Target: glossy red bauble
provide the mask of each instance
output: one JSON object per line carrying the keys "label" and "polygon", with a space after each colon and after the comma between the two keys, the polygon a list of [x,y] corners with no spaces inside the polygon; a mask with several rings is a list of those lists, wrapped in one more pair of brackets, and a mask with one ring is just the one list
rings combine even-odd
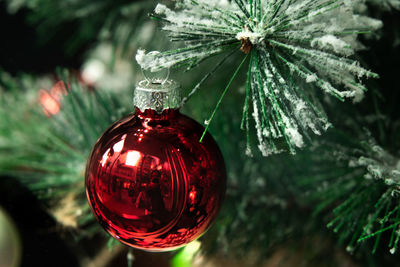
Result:
{"label": "glossy red bauble", "polygon": [[102,226],[115,238],[128,245],[141,249],[153,251],[171,250],[186,244],[197,238],[207,230],[215,218],[223,200],[226,186],[226,175],[224,162],[220,150],[211,135],[207,134],[201,144],[199,140],[204,129],[201,125],[174,109],[167,109],[161,114],[149,109],[144,112],[137,109],[136,114],[128,116],[110,127],[97,142],[88,161],[86,173],[86,193],[93,212]]}

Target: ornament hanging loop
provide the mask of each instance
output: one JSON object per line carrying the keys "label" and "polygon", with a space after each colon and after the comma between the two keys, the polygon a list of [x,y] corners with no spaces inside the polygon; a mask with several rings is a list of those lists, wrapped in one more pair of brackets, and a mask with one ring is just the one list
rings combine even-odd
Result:
{"label": "ornament hanging loop", "polygon": [[[149,84],[159,84],[164,85],[169,78],[170,74],[170,69],[168,68],[153,72],[153,71],[141,68],[142,73],[144,77]],[[162,54],[158,51],[152,51],[147,54],[147,56],[153,58],[153,61],[160,54]]]}
{"label": "ornament hanging loop", "polygon": [[[148,109],[154,110],[158,113],[162,113],[165,109],[176,109],[180,107],[181,98],[180,85],[173,80],[169,79],[170,73],[169,68],[163,69],[159,71],[152,72],[151,69],[147,70],[142,68],[141,70],[145,79],[139,82],[136,86],[134,93],[134,106],[143,112]],[[152,60],[156,60],[160,52],[154,51],[145,55]]]}

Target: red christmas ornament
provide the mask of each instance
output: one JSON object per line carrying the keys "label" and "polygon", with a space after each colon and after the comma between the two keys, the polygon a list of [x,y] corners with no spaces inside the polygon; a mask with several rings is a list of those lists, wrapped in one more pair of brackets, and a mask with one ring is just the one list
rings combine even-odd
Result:
{"label": "red christmas ornament", "polygon": [[175,249],[194,240],[203,234],[215,219],[223,200],[226,186],[226,175],[223,157],[216,143],[208,132],[200,144],[199,140],[204,129],[201,125],[179,112],[179,88],[172,80],[163,81],[141,81],[135,91],[136,113],[113,124],[98,140],[88,161],[86,173],[86,191],[89,203],[95,216],[107,232],[120,241],[135,248],[152,251],[163,251]]}

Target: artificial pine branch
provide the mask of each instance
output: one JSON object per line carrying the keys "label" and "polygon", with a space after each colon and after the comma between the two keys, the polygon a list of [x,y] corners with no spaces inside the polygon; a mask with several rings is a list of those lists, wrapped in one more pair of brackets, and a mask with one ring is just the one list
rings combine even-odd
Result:
{"label": "artificial pine branch", "polygon": [[59,111],[55,114],[46,115],[46,102],[40,99],[38,84],[30,81],[29,86],[35,89],[25,88],[21,83],[25,81],[27,77],[20,77],[21,84],[10,77],[1,79],[0,89],[0,174],[15,177],[44,202],[49,207],[49,211],[61,225],[68,227],[81,227],[89,231],[102,232],[97,225],[88,205],[84,191],[84,181],[85,163],[93,145],[104,130],[113,122],[123,114],[127,114],[126,105],[121,98],[96,89],[91,91],[63,73],[62,80],[55,84],[62,90],[56,92],[63,96],[58,100],[46,90],[52,106],[59,105]]}
{"label": "artificial pine branch", "polygon": [[301,186],[299,188],[307,192],[306,198],[317,201],[316,213],[329,209],[333,209],[333,213],[327,226],[332,228],[342,242],[347,242],[347,251],[352,252],[364,241],[374,238],[374,244],[372,250],[373,254],[379,246],[383,234],[388,233],[387,246],[392,254],[396,252],[400,238],[400,189],[400,154],[392,155],[377,144],[371,136],[364,137],[366,141],[351,141],[352,137],[336,131],[336,138],[342,141],[327,142],[308,153],[308,163],[315,167],[303,177],[300,174],[294,182]]}
{"label": "artificial pine branch", "polygon": [[[243,127],[249,133],[249,116],[253,115],[257,132],[258,147],[264,156],[282,151],[279,139],[283,139],[291,153],[295,153],[296,148],[303,147],[309,131],[319,135],[327,129],[330,125],[316,97],[317,93],[315,89],[321,89],[341,100],[349,97],[359,101],[366,89],[362,84],[361,79],[371,77],[377,78],[378,75],[365,69],[355,60],[349,58],[360,45],[356,40],[357,34],[370,32],[381,27],[381,22],[364,16],[354,14],[353,7],[360,1],[328,0],[276,0],[272,1],[258,0],[213,1],[209,0],[184,0],[176,3],[176,12],[161,4],[157,5],[153,18],[163,23],[163,29],[170,37],[172,41],[184,41],[185,47],[156,54],[145,54],[144,50],[139,50],[136,58],[141,67],[153,71],[173,67],[185,67],[190,70],[208,58],[217,55],[240,49],[244,54],[250,54],[243,119]],[[249,141],[246,152],[251,153]],[[249,111],[252,102],[253,113]]]}

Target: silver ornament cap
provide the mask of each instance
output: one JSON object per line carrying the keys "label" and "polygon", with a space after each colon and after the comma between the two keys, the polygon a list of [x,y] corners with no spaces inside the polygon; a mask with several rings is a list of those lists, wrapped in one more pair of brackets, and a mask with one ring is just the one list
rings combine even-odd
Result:
{"label": "silver ornament cap", "polygon": [[143,112],[148,109],[154,110],[159,113],[161,113],[167,109],[176,109],[180,108],[181,100],[182,100],[180,86],[177,82],[169,78],[169,69],[168,73],[164,73],[159,72],[153,73],[147,72],[142,69],[145,80],[140,81],[136,87],[134,93],[134,106],[139,109]]}

